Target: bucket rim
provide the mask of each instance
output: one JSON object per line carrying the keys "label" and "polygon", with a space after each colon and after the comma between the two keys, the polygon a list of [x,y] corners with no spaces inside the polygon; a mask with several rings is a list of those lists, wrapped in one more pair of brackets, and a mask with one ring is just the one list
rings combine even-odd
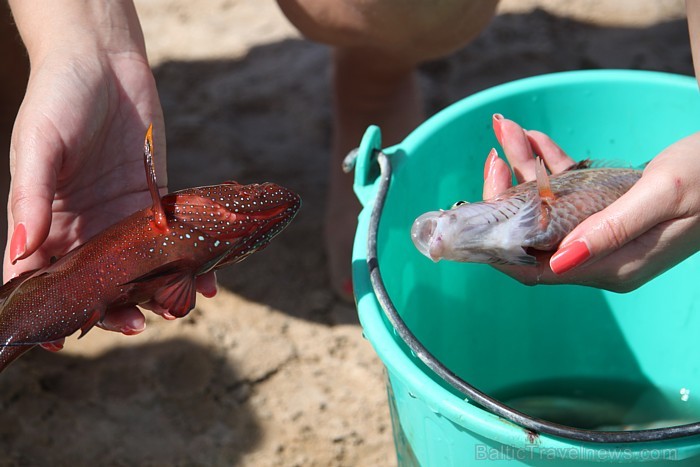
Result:
{"label": "bucket rim", "polygon": [[433,127],[439,125],[442,120],[449,120],[458,115],[463,113],[465,108],[478,107],[493,100],[497,97],[505,95],[515,95],[555,86],[567,86],[585,84],[616,83],[620,82],[654,84],[687,88],[698,91],[698,81],[691,76],[667,72],[646,70],[612,69],[598,69],[594,70],[580,70],[564,71],[527,77],[494,86],[474,93],[459,100],[436,113],[420,125],[395,147],[411,147],[430,137],[433,132]]}

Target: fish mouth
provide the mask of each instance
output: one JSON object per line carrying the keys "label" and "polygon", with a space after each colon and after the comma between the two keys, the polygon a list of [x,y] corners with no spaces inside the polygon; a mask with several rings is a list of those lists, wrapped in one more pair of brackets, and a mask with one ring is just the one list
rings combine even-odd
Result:
{"label": "fish mouth", "polygon": [[444,247],[442,237],[436,233],[438,226],[438,219],[433,212],[424,214],[415,220],[411,230],[411,237],[416,248],[424,255],[436,263],[442,258],[444,251]]}

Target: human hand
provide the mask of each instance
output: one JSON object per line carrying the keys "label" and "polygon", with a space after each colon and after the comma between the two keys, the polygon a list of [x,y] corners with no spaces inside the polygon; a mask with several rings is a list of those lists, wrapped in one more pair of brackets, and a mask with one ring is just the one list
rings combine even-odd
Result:
{"label": "human hand", "polygon": [[[614,203],[585,220],[566,236],[555,253],[538,253],[538,267],[498,266],[498,269],[526,284],[579,284],[621,292],[634,290],[700,250],[700,159],[696,155],[700,149],[700,132],[672,144],[654,158],[646,167],[640,180],[624,195]],[[535,160],[532,156],[533,151],[542,158],[551,172],[556,173],[568,168],[574,162],[549,137],[540,132],[524,130],[514,122],[495,115],[494,130],[514,171],[518,183],[535,179]],[[493,154],[487,161],[485,173],[484,198],[491,198],[510,187],[511,173],[506,163]]]}
{"label": "human hand", "polygon": [[[8,243],[4,259],[4,279],[8,280],[22,272],[46,266],[53,256],[61,256],[86,241],[100,231],[151,202],[143,167],[143,137],[149,121],[154,123],[155,157],[161,190],[167,191],[163,118],[154,79],[146,58],[145,48],[136,12],[130,2],[90,2],[79,8],[73,2],[53,2],[32,7],[30,1],[22,0],[12,4],[16,20],[29,51],[32,68],[27,91],[14,126],[10,155],[12,181],[8,206]],[[145,327],[145,318],[136,306],[109,310],[101,324],[103,328],[128,334],[140,333]],[[210,296],[216,292],[214,275],[208,275],[198,279],[198,290]],[[51,25],[36,18],[37,14],[50,15]],[[71,24],[65,33],[49,35],[65,26]],[[153,310],[167,318],[167,310]]]}

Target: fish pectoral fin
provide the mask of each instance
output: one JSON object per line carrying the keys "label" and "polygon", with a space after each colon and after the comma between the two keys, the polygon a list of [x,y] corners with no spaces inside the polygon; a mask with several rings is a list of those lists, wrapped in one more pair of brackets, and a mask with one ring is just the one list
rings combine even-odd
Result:
{"label": "fish pectoral fin", "polygon": [[537,264],[536,257],[528,254],[524,249],[521,248],[507,252],[501,256],[502,264],[510,265],[523,266],[533,266]]}
{"label": "fish pectoral fin", "polygon": [[511,265],[522,266],[535,266],[537,263],[536,258],[530,255],[525,254],[520,256],[516,257],[509,258],[507,264]]}
{"label": "fish pectoral fin", "polygon": [[176,317],[183,317],[189,313],[194,307],[196,300],[196,291],[195,278],[194,274],[188,271],[180,274],[173,274],[170,279],[166,281],[166,284],[157,290],[152,298],[155,303],[168,310],[170,314]]}
{"label": "fish pectoral fin", "polygon": [[81,328],[81,333],[78,338],[79,339],[86,335],[88,331],[92,329],[104,316],[105,308],[95,308],[92,312],[87,321],[81,325],[80,330]]}
{"label": "fish pectoral fin", "polygon": [[141,284],[151,281],[157,281],[159,286],[151,298],[157,305],[168,310],[174,317],[183,317],[194,307],[196,299],[195,273],[196,267],[191,261],[183,260],[178,260],[164,265],[127,283],[130,284]]}
{"label": "fish pectoral fin", "polygon": [[121,284],[123,286],[131,284],[139,284],[154,280],[166,278],[180,277],[187,271],[193,271],[196,269],[196,265],[191,261],[180,259],[162,265],[128,282]]}

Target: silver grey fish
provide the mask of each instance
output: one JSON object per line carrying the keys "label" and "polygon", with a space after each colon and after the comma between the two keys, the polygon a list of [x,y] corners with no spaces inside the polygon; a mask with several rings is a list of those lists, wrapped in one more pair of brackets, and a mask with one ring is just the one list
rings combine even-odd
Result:
{"label": "silver grey fish", "polygon": [[474,203],[456,203],[452,209],[425,213],[416,219],[411,230],[412,239],[417,249],[426,256],[436,262],[442,259],[464,262],[519,265],[535,265],[537,260],[526,249],[549,251],[555,250],[563,238],[586,218],[610,205],[627,191],[641,176],[642,170],[619,168],[590,168],[590,161],[584,161],[563,172],[549,176],[538,159],[537,180],[518,184],[493,199]]}

